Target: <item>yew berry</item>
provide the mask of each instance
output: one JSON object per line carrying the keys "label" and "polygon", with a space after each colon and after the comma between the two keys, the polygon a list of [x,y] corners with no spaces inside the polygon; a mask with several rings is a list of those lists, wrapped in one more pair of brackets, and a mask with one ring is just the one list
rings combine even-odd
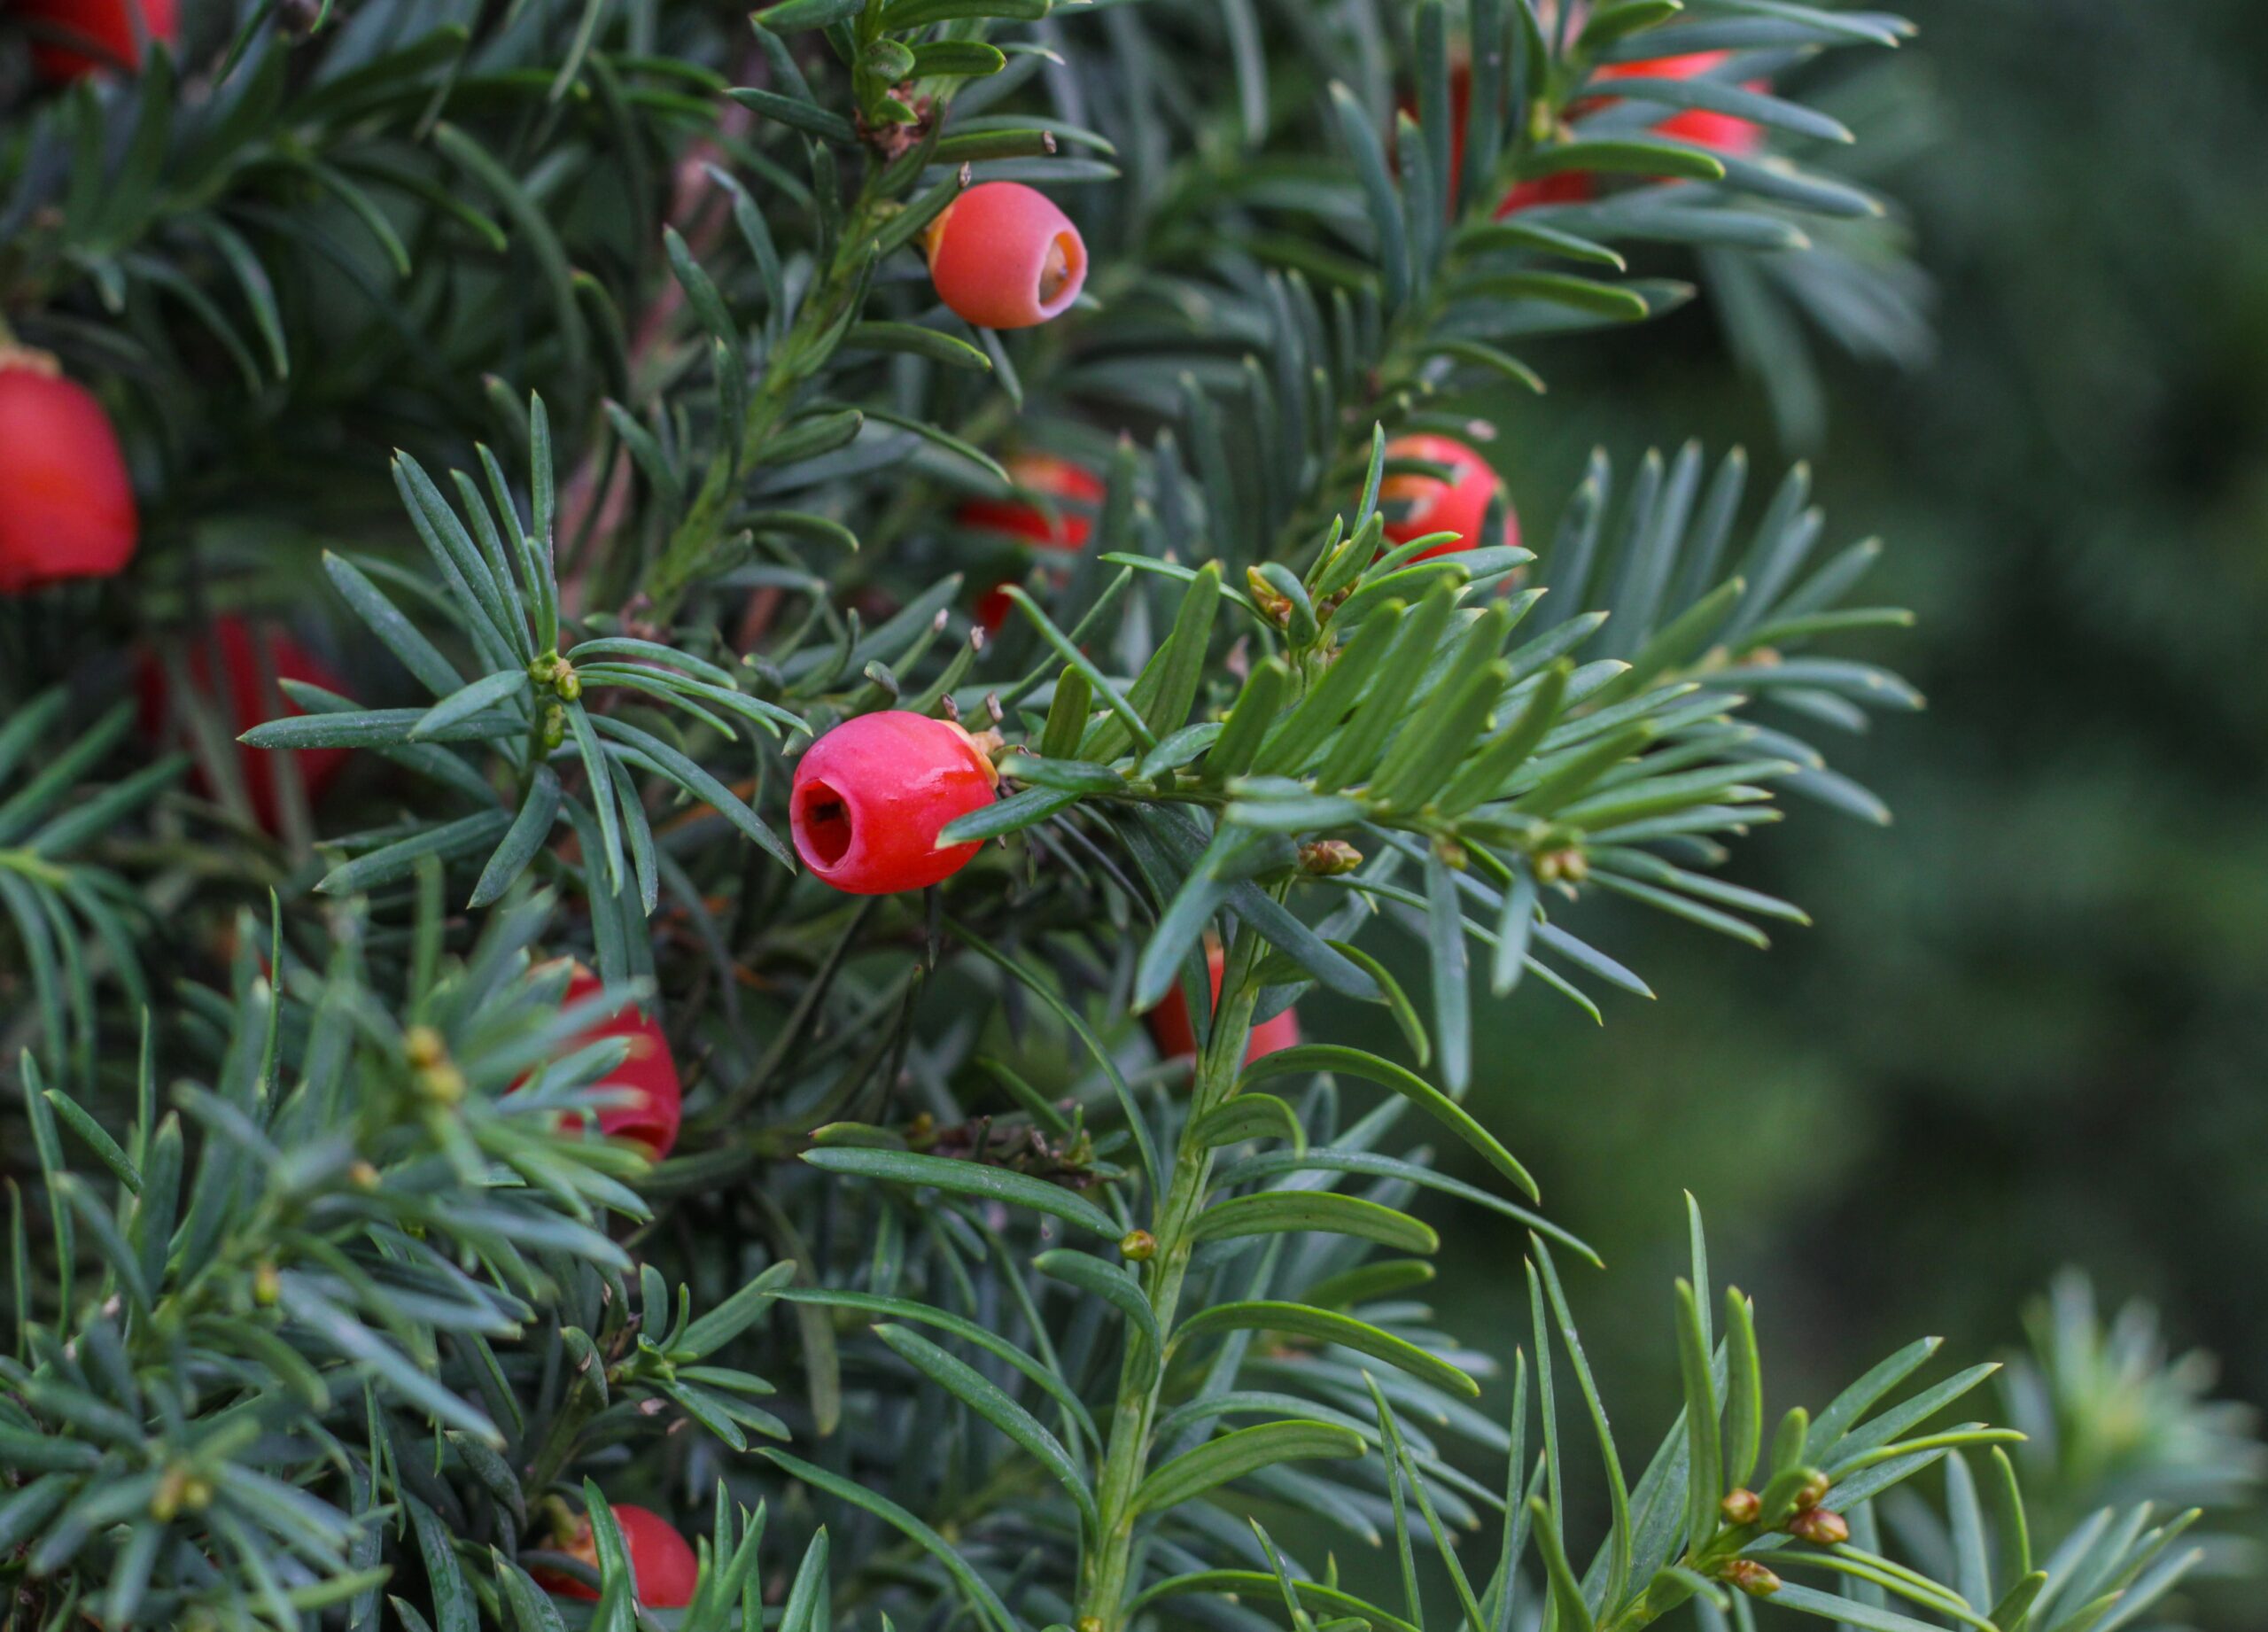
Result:
{"label": "yew berry", "polygon": [[[1710,109],[1685,109],[1654,124],[1655,132],[1736,158],[1751,155],[1762,147],[1763,129],[1752,121]],[[1586,203],[1596,194],[1596,180],[1585,172],[1563,172],[1520,183],[1510,190],[1495,212],[1498,220],[1538,205]],[[1687,80],[1706,76],[1731,55],[1728,51],[1686,53],[1642,61],[1604,65],[1594,77],[1602,82],[1636,77]],[[1613,97],[1594,99],[1570,109],[1571,119],[1579,121],[1583,113],[1615,101]],[[1756,92],[1768,89],[1767,81],[1749,81],[1744,88]]]}
{"label": "yew berry", "polygon": [[[1460,58],[1451,64],[1449,83],[1449,124],[1450,146],[1449,176],[1435,178],[1446,207],[1454,214],[1449,200],[1455,190],[1455,180],[1463,172],[1472,95],[1472,74],[1469,61]],[[1415,97],[1404,95],[1397,99],[1397,113],[1417,121],[1421,118],[1421,111]],[[1398,120],[1388,134],[1389,155],[1394,164],[1399,165],[1400,125]]]}
{"label": "yew berry", "polygon": [[[1452,64],[1449,80],[1449,175],[1437,179],[1444,194],[1445,205],[1454,215],[1454,206],[1447,204],[1464,169],[1472,100],[1472,81],[1470,61],[1459,60]],[[1591,195],[1589,177],[1579,173],[1565,173],[1514,184],[1494,213],[1498,219],[1534,205],[1586,201]],[[1420,113],[1415,99],[1405,97],[1398,105],[1400,111],[1415,118]]]}
{"label": "yew berry", "polygon": [[[184,656],[190,680],[207,707],[217,707],[233,736],[274,718],[276,705],[289,717],[306,711],[278,688],[272,697],[263,680],[263,665],[278,680],[297,680],[337,693],[344,684],[324,663],[281,628],[266,627],[256,633],[245,619],[230,613],[213,621],[209,639],[193,642]],[[278,831],[280,800],[272,751],[239,744],[239,772],[256,818],[269,832]],[[177,710],[167,693],[168,674],[154,652],[144,652],[137,667],[136,685],[142,728],[151,739],[162,738]],[[348,750],[329,748],[289,750],[311,804],[348,761]],[[199,772],[198,785],[212,793]]]}
{"label": "yew berry", "polygon": [[805,865],[821,880],[847,894],[873,895],[918,890],[941,882],[964,867],[981,848],[981,841],[939,847],[936,835],[954,819],[992,804],[998,773],[966,732],[952,722],[892,710],[854,718],[819,738],[799,760],[793,777],[789,812],[793,841]]}
{"label": "yew berry", "polygon": [[[1590,176],[1581,172],[1564,172],[1513,184],[1493,212],[1497,220],[1540,205],[1586,202],[1594,195]],[[1452,66],[1449,84],[1450,176],[1441,180],[1444,195],[1454,195],[1454,182],[1464,171],[1472,96],[1472,72],[1469,61],[1459,60]],[[1402,112],[1416,116],[1418,111],[1415,100],[1404,99],[1400,105]]]}
{"label": "yew berry", "polygon": [[67,579],[115,576],[134,555],[138,537],[137,511],[125,462],[113,429],[98,400],[82,386],[61,376],[51,356],[0,344],[0,595],[20,594]]}
{"label": "yew berry", "polygon": [[[1009,457],[1005,466],[1016,490],[1054,501],[1044,507],[1019,495],[972,500],[959,508],[956,519],[965,528],[1008,535],[1040,550],[1074,556],[1085,548],[1092,535],[1094,510],[1107,495],[1105,483],[1084,467],[1054,455],[1029,452]],[[976,619],[988,631],[997,631],[1005,623],[1010,606],[1003,583],[995,586],[978,601]]]}
{"label": "yew berry", "polygon": [[[1177,982],[1163,1000],[1147,1013],[1146,1022],[1161,1053],[1170,1058],[1192,1058],[1197,1053],[1197,1043],[1184,991]],[[1245,1057],[1247,1064],[1262,1057],[1301,1044],[1301,1037],[1295,1010],[1288,1008],[1253,1027]],[[1217,1004],[1223,976],[1224,952],[1217,944],[1208,944],[1207,958],[1212,996]]]}
{"label": "yew berry", "polygon": [[1018,492],[1059,501],[1045,508],[1016,496],[973,500],[961,506],[958,518],[963,525],[1009,534],[1046,549],[1074,553],[1084,548],[1092,534],[1091,509],[1105,497],[1105,484],[1087,469],[1064,458],[1041,453],[1021,453],[1006,459],[1005,468]]}
{"label": "yew berry", "polygon": [[[1457,537],[1423,551],[1415,559],[1425,559],[1491,543],[1483,534],[1489,508],[1502,494],[1502,486],[1492,466],[1476,451],[1452,438],[1422,433],[1394,439],[1385,449],[1388,459],[1417,460],[1450,467],[1454,473],[1449,480],[1417,474],[1389,476],[1381,486],[1381,498],[1402,502],[1402,516],[1385,524],[1385,537],[1394,544],[1402,544],[1430,533],[1454,532]],[[1517,547],[1519,538],[1518,517],[1506,500],[1504,531],[1496,543]]]}
{"label": "yew berry", "polygon": [[933,283],[940,299],[954,313],[976,327],[1014,329],[1037,325],[1060,315],[1076,300],[1087,273],[1087,253],[1077,229],[1053,202],[1029,186],[997,181],[980,184],[959,195],[928,229],[926,239]]}
{"label": "yew berry", "polygon": [[[1683,109],[1654,124],[1654,131],[1710,150],[1741,157],[1753,154],[1762,145],[1763,131],[1755,122],[1710,109]],[[1494,212],[1497,220],[1538,206],[1588,202],[1596,194],[1596,178],[1584,172],[1562,172],[1518,183],[1509,190]],[[1732,55],[1729,51],[1718,50],[1601,66],[1593,77],[1599,82],[1635,77],[1689,81],[1708,75]],[[1462,173],[1472,97],[1472,68],[1468,60],[1452,64],[1449,79],[1450,178],[1442,178],[1445,192],[1454,192],[1450,183]],[[1618,99],[1602,96],[1577,102],[1566,110],[1571,122]],[[1588,8],[1578,5],[1570,25],[1579,31],[1586,19]],[[1402,112],[1415,117],[1418,112],[1415,100],[1405,97],[1398,104]],[[1768,89],[1768,81],[1747,81],[1744,89],[1759,92]],[[1551,27],[1555,6],[1541,8],[1546,28]]]}
{"label": "yew berry", "polygon": [[[613,1504],[610,1509],[623,1537],[632,1570],[633,1590],[639,1605],[648,1608],[680,1608],[691,1604],[698,1581],[698,1558],[695,1549],[675,1527],[652,1511],[636,1505]],[[540,1569],[530,1572],[536,1581],[557,1597],[594,1602],[601,1594],[592,1587],[561,1572]],[[574,1535],[556,1550],[594,1568],[599,1567],[595,1540],[588,1517],[579,1519]]]}
{"label": "yew berry", "polygon": [[147,43],[160,43],[170,48],[178,43],[179,29],[176,0],[15,0],[15,10],[24,19],[42,26],[43,37],[35,37],[30,52],[40,78],[50,82],[69,82],[103,70],[139,67]]}
{"label": "yew berry", "polygon": [[[1656,132],[1705,148],[1737,156],[1748,156],[1761,148],[1764,132],[1755,122],[1711,109],[1686,109],[1654,125]],[[1648,60],[1605,65],[1595,75],[1600,81],[1637,77],[1691,81],[1706,76],[1732,55],[1728,50],[1682,54]],[[1767,81],[1750,81],[1744,89],[1759,91],[1767,88]]]}
{"label": "yew berry", "polygon": [[1595,194],[1595,186],[1590,174],[1581,171],[1566,171],[1518,183],[1509,189],[1494,213],[1496,219],[1503,219],[1523,210],[1542,206],[1588,202]]}
{"label": "yew berry", "polygon": [[[630,1049],[624,1061],[596,1085],[607,1091],[635,1096],[631,1102],[603,1107],[596,1113],[597,1124],[603,1134],[642,1145],[656,1162],[666,1156],[675,1145],[682,1114],[682,1082],[664,1034],[654,1019],[627,1006],[578,1036],[575,1047],[617,1038],[627,1039]],[[604,987],[594,973],[577,962],[563,1000],[571,1006],[599,995]]]}

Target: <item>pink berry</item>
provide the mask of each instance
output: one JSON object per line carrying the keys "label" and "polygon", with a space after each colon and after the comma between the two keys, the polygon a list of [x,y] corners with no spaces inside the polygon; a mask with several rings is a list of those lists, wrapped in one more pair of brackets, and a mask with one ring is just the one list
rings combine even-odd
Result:
{"label": "pink berry", "polygon": [[966,190],[929,226],[927,236],[931,276],[938,296],[951,310],[975,326],[1014,330],[1040,324],[1063,313],[1077,297],[1087,272],[1087,253],[1077,229],[1053,202],[1032,188],[1014,183],[986,183]]}
{"label": "pink berry", "polygon": [[[1703,148],[1738,157],[1751,156],[1761,148],[1765,132],[1753,121],[1709,109],[1686,109],[1664,119],[1652,127],[1657,132]],[[1582,172],[1563,172],[1515,184],[1495,211],[1498,219],[1539,205],[1588,202],[1597,191],[1594,177]],[[1687,53],[1643,61],[1604,65],[1594,75],[1600,82],[1635,77],[1686,80],[1705,76],[1731,54],[1727,51]],[[1583,114],[1613,104],[1617,97],[1588,98],[1570,110],[1571,118],[1579,124]],[[1744,89],[1759,92],[1768,89],[1768,81],[1747,81]]]}
{"label": "pink berry", "polygon": [[[1763,129],[1752,121],[1711,109],[1686,109],[1658,123],[1653,128],[1660,134],[1683,140],[1695,145],[1738,156],[1748,156],[1761,148]],[[1595,76],[1600,81],[1635,77],[1683,80],[1703,78],[1730,56],[1729,51],[1715,51],[1688,53],[1642,61],[1606,65]],[[1759,92],[1767,88],[1766,81],[1749,82],[1745,88]]]}
{"label": "pink berry", "polygon": [[1583,171],[1568,171],[1517,183],[1505,194],[1494,213],[1496,219],[1503,219],[1520,211],[1541,206],[1588,202],[1595,193],[1591,176]]}
{"label": "pink berry", "polygon": [[0,595],[21,594],[68,579],[113,577],[126,566],[138,541],[138,515],[125,462],[110,420],[97,399],[83,387],[60,375],[46,354],[0,346]]}
{"label": "pink berry", "polygon": [[[680,1075],[663,1030],[652,1018],[627,1006],[587,1030],[576,1039],[575,1047],[619,1037],[630,1041],[628,1056],[598,1086],[610,1091],[634,1094],[634,1102],[602,1108],[596,1115],[602,1133],[643,1145],[656,1162],[668,1154],[675,1144],[681,1120],[682,1087]],[[563,1001],[572,1006],[599,994],[603,985],[591,970],[577,963]]]}
{"label": "pink berry", "polygon": [[[1060,501],[1050,511],[1019,496],[973,500],[961,506],[955,519],[962,527],[1013,536],[1038,549],[1074,556],[1085,548],[1092,534],[1094,509],[1104,501],[1107,490],[1104,482],[1084,467],[1053,455],[1027,452],[1006,459],[1005,466],[1017,489]],[[1011,606],[1001,583],[980,597],[976,619],[989,633],[1001,628]]]}
{"label": "pink berry", "polygon": [[[699,1578],[696,1550],[675,1527],[652,1511],[636,1505],[613,1504],[611,1510],[627,1550],[637,1603],[645,1608],[680,1608],[691,1604]],[[595,1602],[600,1593],[579,1580],[554,1571],[538,1570],[531,1573],[538,1582],[557,1597]],[[571,1542],[558,1550],[597,1569],[598,1558],[590,1520],[585,1517]]]}
{"label": "pink berry", "polygon": [[[1542,205],[1583,203],[1592,198],[1594,189],[1589,175],[1581,172],[1563,172],[1516,183],[1508,190],[1493,214],[1499,220],[1525,209]],[[1472,68],[1469,61],[1460,60],[1453,64],[1449,81],[1450,176],[1445,179],[1444,193],[1454,193],[1453,180],[1463,173],[1472,95]],[[1404,97],[1398,105],[1402,112],[1416,116],[1419,113],[1414,97]]]}
{"label": "pink berry", "polygon": [[[1177,983],[1146,1018],[1161,1053],[1169,1058],[1192,1058],[1197,1052],[1196,1039],[1184,994]],[[1301,1045],[1301,1036],[1295,1009],[1288,1008],[1253,1027],[1245,1058],[1247,1064],[1265,1055]],[[1217,1004],[1223,976],[1224,952],[1218,944],[1208,946],[1207,956],[1212,994]]]}
{"label": "pink berry", "polygon": [[[209,640],[195,641],[185,654],[189,680],[208,707],[216,706],[233,736],[267,721],[278,705],[287,718],[306,712],[279,688],[272,703],[262,680],[263,662],[277,680],[297,680],[337,693],[344,684],[327,664],[280,627],[264,626],[257,631],[241,617],[227,613],[214,619]],[[239,744],[238,768],[256,820],[270,833],[280,831],[280,795],[273,751]],[[141,724],[146,736],[161,741],[179,711],[167,694],[167,672],[154,653],[144,653],[136,674]],[[325,748],[288,750],[311,804],[349,760],[350,750]]]}
{"label": "pink berry", "polygon": [[1066,459],[1045,454],[1025,453],[1009,456],[1004,465],[1017,490],[1068,502],[1056,507],[1052,514],[1023,498],[1013,496],[972,500],[961,506],[957,517],[961,525],[1011,534],[1044,548],[1075,553],[1084,547],[1092,533],[1092,517],[1089,512],[1105,498],[1105,483],[1086,469]]}
{"label": "pink berry", "polygon": [[[1402,501],[1406,507],[1400,519],[1389,520],[1384,529],[1386,539],[1398,545],[1433,532],[1455,532],[1457,538],[1420,552],[1418,561],[1489,544],[1483,532],[1488,508],[1502,490],[1494,468],[1478,452],[1451,438],[1424,433],[1398,439],[1386,446],[1387,458],[1423,461],[1450,467],[1455,475],[1448,480],[1420,475],[1389,476],[1381,486],[1382,499]],[[1518,519],[1507,501],[1505,526],[1499,543],[1516,547],[1519,540]]]}
{"label": "pink berry", "polygon": [[790,828],[798,854],[815,875],[845,893],[873,895],[918,890],[941,882],[964,867],[981,848],[981,841],[939,847],[936,835],[954,819],[992,804],[997,774],[966,732],[951,722],[895,710],[850,719],[819,739],[796,764],[790,797]]}
{"label": "pink berry", "polygon": [[73,81],[100,71],[140,66],[146,43],[160,43],[170,48],[179,43],[177,0],[16,0],[15,9],[21,17],[45,26],[50,36],[34,41],[32,50],[33,65],[42,79],[52,83]]}

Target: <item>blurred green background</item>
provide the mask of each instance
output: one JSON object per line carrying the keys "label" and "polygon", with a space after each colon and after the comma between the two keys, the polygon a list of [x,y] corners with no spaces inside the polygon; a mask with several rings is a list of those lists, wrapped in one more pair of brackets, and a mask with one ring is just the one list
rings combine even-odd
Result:
{"label": "blurred green background", "polygon": [[[1835,760],[1895,807],[1884,830],[1805,804],[1741,851],[1729,875],[1803,903],[1817,920],[1759,956],[1659,915],[1587,901],[1584,932],[1649,978],[1658,1004],[1606,992],[1604,1030],[1535,990],[1489,1014],[1478,1110],[1542,1178],[1549,1212],[1598,1245],[1612,1270],[1570,1283],[1590,1354],[1634,1434],[1650,1445],[1674,1407],[1668,1283],[1682,1264],[1682,1186],[1707,1211],[1718,1271],[1757,1298],[1774,1410],[1824,1395],[1907,1337],[1938,1332],[1964,1360],[2000,1353],[2021,1338],[2017,1312],[2065,1263],[2089,1268],[2107,1299],[2155,1302],[2175,1341],[2218,1352],[2225,1392],[2268,1399],[2268,35],[2257,0],[2141,6],[2109,0],[1915,0],[1921,38],[1857,97],[1896,114],[1892,159],[1863,173],[1902,202],[1935,288],[1936,356],[1914,372],[1825,358],[1827,431],[1814,450],[1781,436],[1759,386],[1728,369],[1721,327],[1705,304],[1648,330],[1539,356],[1554,390],[1505,423],[1503,459],[1532,531],[1546,537],[1594,442],[1625,472],[1647,445],[1750,448],[1752,506],[1791,457],[1814,451],[1830,548],[1878,532],[1891,551],[1863,599],[1913,606],[1919,631],[1868,647],[1926,691],[1927,713],[1891,717]],[[1489,1224],[1469,1208],[1441,1218],[1472,1247],[1444,1255],[1443,1323],[1507,1350],[1525,1317],[1516,1233],[1480,1247]]]}

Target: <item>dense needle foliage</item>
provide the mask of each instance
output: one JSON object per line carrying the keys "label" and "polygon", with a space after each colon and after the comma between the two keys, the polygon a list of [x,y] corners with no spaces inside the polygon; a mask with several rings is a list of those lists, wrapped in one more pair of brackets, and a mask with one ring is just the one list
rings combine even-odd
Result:
{"label": "dense needle foliage", "polygon": [[[1672,1613],[1715,1628],[1790,1611],[1873,1631],[2086,1632],[2143,1614],[2191,1567],[2193,1510],[2070,1513],[2071,1478],[1961,1405],[1991,1367],[1943,1368],[1923,1338],[1825,1400],[1771,1402],[1754,1308],[1711,1279],[1700,1218],[1659,1331],[1684,1390],[1628,1456],[1576,1336],[1583,1243],[1551,1220],[1527,1168],[1470,1111],[1474,1006],[1533,983],[1596,1016],[1595,991],[1645,987],[1584,925],[1607,893],[1751,946],[1800,910],[1726,876],[1739,837],[1795,801],[1878,817],[1814,739],[1919,698],[1835,641],[1906,618],[1857,598],[1878,546],[1829,543],[1804,471],[1756,472],[1740,450],[1596,457],[1571,496],[1493,493],[1462,528],[1425,525],[1492,404],[1586,334],[1671,312],[1714,276],[1742,354],[1791,380],[1814,338],[1852,346],[1911,289],[1889,204],[1833,168],[1852,133],[1801,92],[1910,33],[1889,14],[1756,0],[1622,0],[1586,8],[1433,0],[785,0],[743,19],[675,4],[215,4],[128,73],[10,87],[0,138],[0,318],[99,394],[122,436],[144,514],[130,568],[0,605],[0,997],[12,1081],[0,1108],[12,1316],[0,1363],[0,1607],[24,1626],[915,1625],[1635,1628]],[[975,859],[930,889],[850,897],[814,877],[790,781],[816,739],[886,709],[960,722],[998,790],[933,836]],[[929,282],[956,204],[989,182],[1042,188],[1076,223],[1087,281],[1072,309],[1029,330],[970,328]],[[1532,1248],[1502,1279],[1534,1341],[1499,1356],[1439,1331],[1418,1294],[1455,1239],[1408,1210],[1421,1191],[1520,1224]],[[687,1605],[640,1605],[631,1503],[698,1539],[702,1577]],[[659,1046],[684,1107],[664,1150],[602,1134]],[[1388,1017],[1396,1058],[1273,1030],[1348,1004]],[[2224,1431],[2157,1497],[2216,1501],[2249,1444]],[[1189,1047],[1154,1041],[1136,1016],[1178,1004]],[[1485,1185],[1432,1168],[1442,1139],[1472,1154]],[[633,999],[659,1031],[602,1025]]]}

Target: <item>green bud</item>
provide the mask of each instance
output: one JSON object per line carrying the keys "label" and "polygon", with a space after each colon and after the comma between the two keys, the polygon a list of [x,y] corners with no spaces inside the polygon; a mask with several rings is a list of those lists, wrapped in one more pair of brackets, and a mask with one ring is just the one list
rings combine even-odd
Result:
{"label": "green bud", "polygon": [[1579,848],[1568,847],[1542,852],[1534,858],[1534,866],[1538,881],[1546,883],[1580,884],[1588,878],[1589,864],[1586,853]]}
{"label": "green bud", "polygon": [[902,42],[890,37],[882,37],[875,39],[865,51],[862,66],[887,82],[895,83],[906,78],[913,73],[915,60],[912,49]]}

